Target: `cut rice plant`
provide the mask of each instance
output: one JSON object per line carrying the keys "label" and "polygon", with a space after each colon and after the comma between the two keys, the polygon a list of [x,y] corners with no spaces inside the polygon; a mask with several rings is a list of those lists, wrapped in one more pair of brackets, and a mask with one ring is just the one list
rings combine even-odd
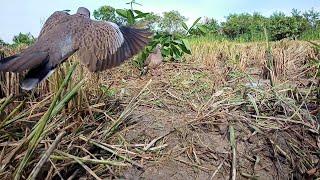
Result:
{"label": "cut rice plant", "polygon": [[[14,179],[20,179],[22,174],[23,169],[25,168],[33,154],[33,153],[45,134],[43,134],[45,128],[49,120],[62,109],[63,105],[69,101],[71,100],[71,99],[79,89],[79,88],[83,83],[83,81],[80,81],[77,86],[73,89],[62,99],[62,103],[57,105],[57,103],[60,98],[61,94],[71,79],[71,77],[75,69],[77,64],[74,64],[70,69],[62,84],[61,85],[53,98],[52,102],[49,108],[35,126],[33,131],[30,134],[24,144],[28,144],[28,148],[27,149],[26,154],[20,163],[18,167],[15,172]],[[56,110],[54,115],[53,113],[55,109]]]}

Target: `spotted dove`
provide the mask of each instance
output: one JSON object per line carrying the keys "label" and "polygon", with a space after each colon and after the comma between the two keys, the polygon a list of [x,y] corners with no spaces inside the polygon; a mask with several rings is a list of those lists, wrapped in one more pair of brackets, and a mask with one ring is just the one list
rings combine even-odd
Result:
{"label": "spotted dove", "polygon": [[144,69],[147,73],[148,70],[153,70],[160,66],[161,65],[163,61],[163,57],[161,52],[161,48],[162,48],[161,44],[157,44],[157,45],[153,52],[151,52],[147,58],[144,63]]}
{"label": "spotted dove", "polygon": [[121,27],[111,22],[90,20],[90,11],[84,7],[80,7],[76,14],[71,15],[64,11],[56,11],[46,21],[35,43],[19,54],[8,57],[0,61],[0,72],[19,72],[28,71],[21,84],[22,89],[29,90],[33,89],[36,85],[51,75],[54,70],[62,63],[68,59],[72,54],[76,53],[81,63],[87,67],[92,72],[98,72],[120,65],[121,63],[135,55],[147,45],[150,39],[151,33],[144,29],[140,29],[122,26]]}

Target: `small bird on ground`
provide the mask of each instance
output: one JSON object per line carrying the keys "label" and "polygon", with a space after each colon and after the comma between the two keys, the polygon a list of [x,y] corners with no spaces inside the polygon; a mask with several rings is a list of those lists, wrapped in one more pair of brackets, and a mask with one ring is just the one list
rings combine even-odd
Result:
{"label": "small bird on ground", "polygon": [[120,65],[121,63],[135,55],[145,47],[148,43],[152,34],[148,30],[121,26],[121,27],[111,22],[90,20],[90,12],[87,8],[79,7],[76,14],[71,15],[65,11],[56,11],[47,19],[35,43],[19,54],[8,57],[0,61],[0,72],[21,72],[29,70],[21,84],[21,88],[27,90],[31,90],[38,84],[52,74],[55,69],[72,55],[76,53],[81,63],[87,67],[92,72],[98,72]]}
{"label": "small bird on ground", "polygon": [[161,44],[157,44],[157,45],[153,52],[151,52],[147,58],[144,63],[144,74],[148,72],[150,70],[152,75],[158,75],[157,68],[161,65],[163,61],[163,57],[161,51],[162,46]]}

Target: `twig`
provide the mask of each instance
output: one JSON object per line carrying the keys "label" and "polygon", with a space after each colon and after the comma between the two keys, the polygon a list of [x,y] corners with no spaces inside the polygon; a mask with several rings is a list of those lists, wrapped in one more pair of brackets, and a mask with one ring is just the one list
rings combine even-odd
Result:
{"label": "twig", "polygon": [[250,115],[251,117],[263,119],[274,120],[278,121],[287,122],[298,124],[299,124],[303,125],[312,129],[313,129],[315,128],[310,125],[304,122],[300,121],[291,120],[290,118],[286,119],[277,117],[272,117],[262,116]]}
{"label": "twig", "polygon": [[51,155],[50,158],[58,160],[74,159],[74,157],[76,157],[76,158],[84,163],[97,164],[109,165],[114,166],[128,166],[128,165],[121,162],[105,160],[90,159],[86,158],[77,157],[72,155],[64,152],[62,151],[57,150],[57,153],[61,154],[62,156]]}
{"label": "twig", "polygon": [[79,171],[79,169],[78,169],[75,171],[74,172],[67,180],[73,180]]}
{"label": "twig", "polygon": [[66,132],[61,132],[56,138],[55,140],[49,148],[42,157],[33,170],[30,174],[28,178],[28,179],[32,179],[32,180],[36,179],[36,178],[42,167],[47,161],[54,150],[57,146],[58,144],[61,140],[65,133]]}
{"label": "twig", "polygon": [[188,162],[177,158],[175,158],[175,160],[190,166],[193,167],[199,168],[201,170],[205,172],[207,172],[211,170],[207,168],[199,165]]}
{"label": "twig", "polygon": [[92,140],[90,140],[83,136],[80,136],[80,140],[81,139],[94,145],[109,152],[122,159],[140,168],[143,168],[143,166],[136,162],[126,157],[121,155],[109,148],[104,145],[103,143]]}
{"label": "twig", "polygon": [[102,179],[97,176],[96,173],[91,170],[88,166],[84,164],[83,160],[81,158],[74,156],[70,154],[65,153],[61,153],[64,155],[69,158],[73,159],[74,160],[83,167],[86,171],[92,175],[95,179],[102,180]]}
{"label": "twig", "polygon": [[170,131],[170,132],[158,137],[158,138],[153,139],[150,143],[143,148],[143,151],[146,151],[150,149],[156,142],[170,134],[170,133],[174,131]]}
{"label": "twig", "polygon": [[231,124],[229,127],[230,138],[230,142],[232,150],[232,167],[231,180],[236,180],[236,140],[234,127]]}
{"label": "twig", "polygon": [[225,161],[225,158],[220,164],[213,174],[212,175],[210,179],[213,180],[216,175],[223,165]]}

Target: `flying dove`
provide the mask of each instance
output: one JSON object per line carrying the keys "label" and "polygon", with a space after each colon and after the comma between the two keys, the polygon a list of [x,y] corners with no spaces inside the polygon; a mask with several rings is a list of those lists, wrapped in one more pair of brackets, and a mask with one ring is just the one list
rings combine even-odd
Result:
{"label": "flying dove", "polygon": [[162,46],[161,44],[157,44],[157,45],[153,52],[151,52],[147,58],[144,63],[144,69],[145,73],[150,70],[154,70],[161,65],[163,61],[163,57],[161,51]]}
{"label": "flying dove", "polygon": [[76,14],[71,15],[64,11],[56,11],[47,19],[35,43],[19,54],[8,57],[0,61],[0,72],[21,72],[29,70],[21,84],[21,88],[27,90],[31,90],[39,83],[51,75],[55,69],[60,64],[67,60],[70,56],[76,53],[81,63],[87,67],[92,72],[98,72],[120,65],[121,63],[135,55],[147,45],[150,39],[151,33],[144,29],[140,29],[122,26],[121,27],[111,22],[90,20],[90,11],[83,7],[79,7]]}

